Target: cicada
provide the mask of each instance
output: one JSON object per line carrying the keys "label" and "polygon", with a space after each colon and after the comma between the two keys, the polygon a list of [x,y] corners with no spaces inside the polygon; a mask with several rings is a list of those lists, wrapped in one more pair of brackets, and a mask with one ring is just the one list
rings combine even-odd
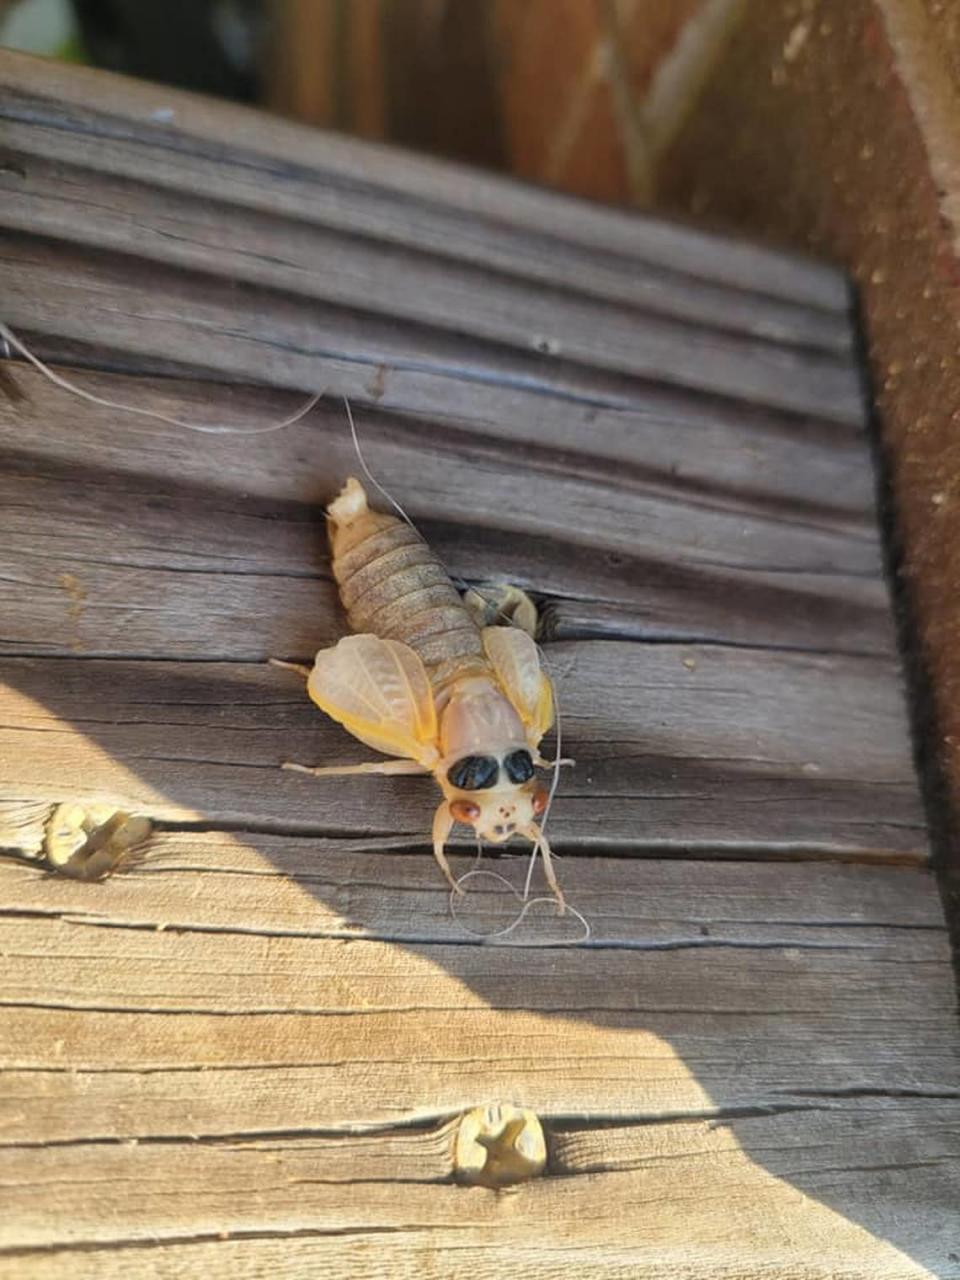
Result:
{"label": "cicada", "polygon": [[283,766],[323,777],[362,774],[432,774],[442,793],[432,826],[433,853],[453,890],[459,889],[446,858],[445,845],[456,822],[471,827],[479,839],[500,846],[516,834],[529,840],[543,855],[545,874],[561,911],[565,902],[554,871],[549,844],[537,821],[548,805],[549,789],[537,781],[536,770],[559,765],[540,756],[540,743],[554,722],[553,686],[541,668],[537,646],[526,630],[507,626],[484,626],[461,596],[439,558],[410,524],[390,514],[369,509],[366,490],[352,477],[326,511],[333,572],[352,633],[317,654],[312,668],[297,667],[307,678],[307,692],[316,705],[362,743],[392,759],[345,766]]}

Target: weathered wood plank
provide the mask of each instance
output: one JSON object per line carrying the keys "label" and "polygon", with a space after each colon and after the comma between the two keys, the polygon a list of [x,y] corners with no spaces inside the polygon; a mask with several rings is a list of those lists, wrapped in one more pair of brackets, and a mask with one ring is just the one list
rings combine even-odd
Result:
{"label": "weathered wood plank", "polygon": [[[63,916],[93,925],[100,923],[136,928],[239,932],[347,939],[365,937],[400,943],[462,943],[465,937],[429,856],[409,854],[409,844],[394,837],[340,838],[186,830],[154,832],[143,859],[99,888],[14,865],[0,865],[0,913]],[[909,868],[872,866],[866,875],[857,864],[806,861],[781,863],[644,859],[626,865],[620,859],[568,858],[563,869],[569,896],[590,921],[592,947],[627,946],[637,950],[685,947],[828,945],[840,938],[871,946],[893,940],[925,951],[941,945],[944,923],[931,878]],[[502,884],[482,877],[470,883],[469,898],[458,906],[458,917],[473,928],[492,931],[511,921],[517,908]],[[579,937],[581,929],[545,910],[512,936],[517,943]],[[489,850],[480,867],[507,877],[519,888],[527,866],[525,856],[495,858]],[[473,863],[456,859],[464,870]]]}
{"label": "weathered wood plank", "polygon": [[[9,152],[0,180],[7,191],[3,225],[127,256],[122,266],[139,292],[153,298],[153,313],[135,312],[111,335],[117,349],[190,358],[165,346],[164,310],[169,317],[217,289],[210,274],[227,278],[224,296],[239,305],[241,284],[257,286],[257,311],[273,311],[281,326],[292,310],[289,294],[309,297],[322,349],[368,364],[371,352],[388,353],[398,318],[419,327],[422,363],[475,365],[482,352],[438,335],[456,333],[496,346],[484,363],[503,357],[500,348],[562,354],[564,359],[858,423],[862,414],[857,374],[851,357],[843,281],[834,272],[797,262],[794,284],[802,295],[813,289],[819,308],[792,306],[762,295],[765,281],[777,293],[777,276],[791,275],[788,259],[728,242],[709,266],[711,239],[650,223],[650,239],[666,266],[619,255],[638,235],[630,220],[612,214],[602,246],[576,243],[608,216],[547,195],[427,164],[417,194],[387,153],[372,148],[359,167],[345,156],[342,144],[312,134],[312,169],[304,154],[305,133],[273,121],[269,160],[250,141],[264,125],[249,121],[242,146],[235,127],[211,146],[206,105],[182,99],[183,118],[176,130],[144,120],[129,100],[119,118],[103,111],[108,94],[91,115],[82,80],[49,76],[49,97],[24,96],[23,64],[7,56],[1,72]],[[59,248],[57,304],[48,331],[83,338],[91,316],[82,308],[72,316],[65,288],[70,272],[89,306],[107,283],[116,284],[102,253],[72,256]],[[4,295],[8,320],[34,326],[39,313],[12,279]],[[275,373],[262,379],[290,384],[275,350],[278,333],[260,354]],[[216,325],[243,350],[241,310]],[[515,376],[542,376],[537,361],[506,363]],[[756,269],[742,293],[731,282],[747,264]],[[332,303],[348,309],[324,327],[322,316]],[[298,164],[278,164],[277,151],[297,149]],[[31,293],[46,293],[42,273],[31,272]],[[146,258],[153,264],[149,284],[135,285]],[[203,343],[203,361],[218,360],[218,343]],[[32,237],[20,246],[20,266],[37,243]],[[5,266],[19,254],[15,239],[6,246]],[[205,274],[193,288],[185,270]],[[199,134],[183,128],[191,111]]]}
{"label": "weathered wood plank", "polygon": [[[783,853],[925,858],[927,832],[913,773],[896,668],[884,660],[703,647],[587,642],[551,645],[550,660],[562,705],[564,744],[579,764],[564,777],[552,818],[553,840],[563,849],[737,853],[754,847]],[[312,764],[369,757],[308,701],[297,678],[262,664],[9,658],[3,661],[0,694],[0,750],[6,760],[0,799],[33,801],[99,797],[156,817],[306,833],[395,835],[423,844],[435,793],[429,780],[364,778],[325,782],[279,770],[286,758]]]}
{"label": "weathered wood plank", "polygon": [[[516,392],[503,403],[504,420],[365,414],[361,422],[367,453],[455,572],[465,578],[515,581],[549,601],[549,625],[555,634],[701,639],[891,654],[893,646],[864,442],[841,431],[825,436],[724,422],[683,424],[605,412],[589,421],[582,407],[543,421],[538,397]],[[3,594],[10,599],[0,642],[10,651],[200,657],[263,657],[274,651],[309,653],[333,627],[326,557],[321,505],[356,464],[340,405],[323,404],[306,424],[263,438],[212,437],[129,418],[118,434],[115,414],[51,389],[34,371],[16,370],[25,401],[0,404],[6,522]],[[80,374],[93,393],[201,421],[222,417],[240,426],[281,417],[290,404],[262,394],[226,394],[214,408],[208,386]],[[471,511],[463,512],[464,475],[469,474]],[[37,428],[23,431],[26,411]],[[495,394],[483,415],[497,411]]]}
{"label": "weathered wood plank", "polygon": [[[603,946],[604,956],[592,955],[593,948],[577,949],[558,973],[555,956],[544,950],[520,961],[510,948],[470,948],[463,959],[437,944],[422,942],[417,949],[437,967],[454,971],[467,988],[451,1010],[448,989],[394,945],[370,939],[350,950],[340,938],[284,936],[259,927],[268,940],[238,939],[229,931],[202,931],[191,943],[191,969],[182,971],[183,940],[169,932],[172,922],[157,936],[140,927],[111,930],[111,918],[90,920],[98,928],[78,929],[79,920],[32,917],[25,922],[9,922],[4,929],[6,956],[15,962],[0,977],[0,1006],[103,1012],[316,1016],[342,1010],[362,1010],[368,1019],[415,1008],[449,1013],[451,1021],[470,1028],[474,1012],[486,1010],[493,990],[500,1010],[565,1011],[565,985],[574,985],[585,1016],[602,1020],[610,1012],[631,1016],[673,1012],[679,1004],[694,1007],[702,996],[702,968],[711,950],[711,1011],[737,1014],[745,1004],[772,1016],[807,1015],[816,1010],[818,993],[835,980],[838,994],[830,1001],[831,1016],[855,1015],[863,1010],[863,992],[843,991],[842,974],[862,974],[866,958],[871,964],[917,966],[918,982],[888,995],[887,1015],[914,1023],[930,1020],[950,1004],[937,1005],[934,986],[921,1017],[912,1002],[919,981],[941,972],[946,957],[942,932],[893,939],[882,929],[859,933],[852,939],[837,927],[791,941],[771,931],[763,942],[716,937],[679,939],[669,944],[648,942],[637,927],[625,943]],[[818,952],[804,966],[786,965],[794,979],[788,990],[777,990],[778,957],[771,957],[762,975],[744,974],[744,949],[807,950]],[[624,996],[624,982],[638,969],[633,950],[655,953],[646,963],[651,983]],[[561,937],[570,930],[543,913],[538,923],[542,938]],[[270,974],[269,985],[248,989],[251,966]],[[766,987],[760,994],[747,989],[759,976]],[[517,906],[499,908],[508,921]]]}
{"label": "weathered wood plank", "polygon": [[[271,891],[283,874],[236,840],[193,833],[165,835],[155,861],[103,887],[49,882],[27,868],[1,866],[2,907],[51,913],[4,923],[2,1176],[10,1269],[108,1267],[116,1247],[126,1266],[204,1266],[214,1276],[261,1265],[268,1244],[295,1274],[300,1250],[333,1235],[327,1255],[302,1254],[313,1274],[375,1274],[387,1264],[379,1233],[390,1232],[397,1267],[427,1265],[451,1216],[480,1275],[511,1261],[522,1273],[553,1257],[663,1267],[681,1241],[693,1275],[739,1276],[745,1254],[778,1276],[868,1276],[947,1275],[958,1186],[960,1074],[948,950],[932,881],[920,872],[843,867],[586,863],[575,868],[612,907],[613,889],[645,907],[633,921],[633,940],[667,942],[642,958],[628,950],[551,952],[353,941],[282,937],[288,910]],[[407,1132],[399,1123],[449,1117],[479,1099],[518,1096],[547,1115],[553,1175],[507,1199],[449,1188],[449,1124]],[[217,927],[188,919],[191,898],[201,913],[225,892],[198,872],[176,872],[170,858],[196,865],[230,858],[235,884],[253,881],[263,892],[264,916]],[[368,854],[349,858],[354,914],[381,893]],[[369,1273],[351,1242],[370,1232],[379,1240]],[[737,935],[708,953],[699,925]],[[95,1000],[124,1004],[127,1012],[108,1014],[80,1007]],[[611,1130],[563,1117],[622,1117]],[[737,1223],[731,1253],[721,1247],[730,1213]],[[221,1238],[249,1234],[267,1239],[227,1246]],[[323,893],[305,903],[326,921]],[[401,882],[419,859],[393,863]],[[275,1013],[253,1012],[264,999],[277,1003]],[[516,1253],[533,1231],[537,1251]]]}
{"label": "weathered wood plank", "polygon": [[762,317],[764,296],[845,315],[850,303],[844,274],[823,262],[654,218],[592,205],[457,166],[300,127],[184,93],[60,64],[44,65],[3,50],[0,67],[7,144],[34,157],[63,161],[180,192],[216,191],[236,205],[423,250],[515,274],[636,302],[663,304],[700,280],[747,292]]}
{"label": "weathered wood plank", "polygon": [[[571,1024],[559,1015],[490,1014],[448,1024],[443,1015],[371,1018],[355,1027],[346,1014],[327,1027],[327,1019],[231,1018],[204,1016],[7,1011],[5,1039],[43,1036],[55,1055],[23,1066],[9,1049],[3,1077],[4,1143],[138,1140],[152,1135],[189,1141],[205,1137],[333,1131],[426,1121],[493,1100],[517,1100],[555,1118],[592,1116],[603,1123],[676,1115],[721,1116],[728,1110],[833,1106],[836,1099],[893,1096],[942,1098],[959,1105],[957,1047],[946,1033],[950,1012],[943,1008],[926,1023],[916,1020],[889,1037],[875,1031],[858,1041],[869,1019],[805,1018],[791,1037],[787,1017],[708,1016],[616,1023],[602,1031],[582,1021]],[[428,1058],[433,1042],[449,1046],[453,1034],[459,1039],[455,1057],[441,1050]],[[106,1039],[123,1044],[120,1062],[110,1059]],[[131,1060],[138,1037],[148,1032],[138,1058]]]}
{"label": "weathered wood plank", "polygon": [[[591,260],[573,252],[573,266],[582,266],[582,279],[568,287],[571,263],[561,265],[546,236],[528,245],[528,255],[510,263],[520,275],[498,269],[496,259],[516,236],[509,233],[491,244],[493,260],[474,265],[436,255],[425,237],[402,253],[392,243],[332,230],[291,217],[283,208],[254,213],[223,198],[216,168],[205,192],[164,190],[152,182],[118,179],[102,171],[96,152],[88,158],[95,168],[79,168],[68,155],[50,164],[29,151],[36,131],[6,125],[5,135],[20,134],[24,150],[8,153],[0,183],[5,196],[2,223],[7,228],[71,242],[349,306],[362,305],[371,312],[527,349],[537,335],[571,358],[598,359],[602,367],[614,356],[610,345],[597,343],[597,323],[615,343],[617,331],[635,336],[663,316],[715,330],[718,347],[726,346],[725,334],[756,336],[770,343],[850,356],[851,332],[846,317],[747,295],[647,268],[648,280],[622,263]],[[726,349],[743,350],[735,340]]]}
{"label": "weathered wood plank", "polygon": [[[947,939],[932,878],[920,871],[834,866],[572,861],[569,894],[595,925],[591,947],[557,952],[534,945],[565,935],[554,914],[537,917],[517,948],[462,945],[465,936],[441,917],[446,895],[436,890],[427,859],[323,852],[312,860],[308,841],[170,833],[141,867],[102,886],[50,881],[34,868],[0,863],[0,905],[6,961],[0,984],[5,1142],[208,1136],[297,1129],[344,1130],[452,1114],[490,1097],[516,1098],[552,1117],[723,1114],[731,1108],[833,1105],[834,1096],[960,1095],[960,1053]],[[482,929],[504,923],[503,889],[466,903],[463,917]]]}
{"label": "weathered wood plank", "polygon": [[[19,1224],[20,1262],[33,1275],[115,1275],[110,1256],[138,1274],[266,1274],[271,1256],[286,1274],[375,1276],[386,1274],[478,1274],[584,1274],[584,1249],[591,1249],[590,1273],[611,1276],[645,1274],[739,1278],[746,1273],[790,1278],[958,1276],[960,1268],[950,1259],[960,1186],[960,1135],[956,1115],[941,1104],[913,1102],[900,1109],[874,1105],[855,1117],[836,1111],[748,1117],[716,1124],[697,1122],[554,1134],[551,1141],[556,1176],[527,1186],[505,1198],[443,1184],[449,1180],[450,1128],[376,1137],[313,1138],[224,1144],[83,1146],[2,1154],[7,1206]],[[377,1236],[373,1249],[361,1247],[367,1232]],[[217,1236],[231,1241],[211,1249]]]}
{"label": "weathered wood plank", "polygon": [[[631,318],[619,324],[612,307],[600,315],[577,315],[572,303],[554,302],[552,332],[529,331],[524,344],[504,321],[501,337],[484,341],[439,330],[424,323],[402,325],[364,309],[360,298],[350,307],[192,273],[144,259],[128,258],[8,232],[0,249],[0,280],[7,323],[82,341],[93,332],[116,350],[199,365],[247,381],[253,369],[257,380],[276,386],[327,390],[364,398],[381,364],[410,367],[453,381],[495,378],[510,383],[538,386],[557,395],[569,387],[588,400],[618,381],[651,380],[855,426],[864,418],[860,379],[853,358],[774,346],[652,318]],[[573,341],[586,328],[600,339]],[[568,330],[562,321],[571,312]]]}
{"label": "weathered wood plank", "polygon": [[[636,594],[628,560],[664,558],[664,547],[677,568],[739,572],[748,582],[751,570],[766,578],[795,575],[801,586],[816,576],[872,580],[877,601],[882,591],[879,550],[874,530],[864,523],[827,513],[775,513],[762,505],[667,493],[615,474],[615,463],[590,473],[590,457],[559,458],[537,469],[532,458],[513,446],[478,448],[466,433],[425,450],[414,432],[387,420],[387,455],[397,455],[398,484],[412,487],[412,468],[419,466],[419,499],[428,522],[453,523],[456,503],[463,509],[463,472],[470,474],[471,508],[464,541],[475,531],[478,538],[497,521],[500,538],[547,540],[601,560],[619,552],[621,592]],[[166,482],[147,473],[119,475],[66,459],[46,461],[33,450],[11,456],[18,472],[7,481],[16,556],[47,515],[47,539],[68,558],[111,557],[111,546],[84,546],[100,529],[105,544],[117,506],[127,497],[116,562],[138,551],[142,566],[220,569],[234,544],[241,569],[309,572],[323,553],[319,495],[332,496],[351,462],[345,450],[325,447],[342,429],[342,409],[323,414],[318,427],[300,432],[299,476],[289,481],[287,494],[270,507],[243,502],[245,495],[216,486],[212,476],[205,486]],[[283,545],[262,522],[293,517],[310,542]],[[184,516],[195,518],[197,530],[183,530]],[[382,436],[373,430],[369,444],[376,449]],[[314,495],[314,510],[308,510],[307,493]],[[599,505],[602,490],[609,507]]]}
{"label": "weathered wood plank", "polygon": [[[410,470],[410,446],[414,441],[426,457],[444,458],[461,447],[470,461],[502,460],[507,452],[518,470],[562,474],[575,466],[582,476],[620,488],[680,500],[681,493],[722,510],[804,518],[815,529],[845,531],[876,539],[875,490],[866,433],[762,409],[736,408],[658,387],[645,388],[636,402],[582,403],[574,397],[552,398],[526,386],[459,384],[455,395],[438,383],[414,382],[406,370],[383,366],[378,386],[369,388],[374,408],[357,412],[362,437],[376,462],[382,454],[408,485],[421,474]],[[66,395],[26,364],[4,366],[21,399],[1,401],[0,440],[13,459],[59,462],[62,469],[88,467],[136,480],[147,470],[160,483],[173,480],[279,500],[315,492],[324,479],[308,472],[311,454],[321,449],[333,466],[356,461],[340,402],[330,395],[297,427],[252,440],[239,435],[200,436],[166,424],[120,415]],[[114,376],[89,370],[71,375],[90,392],[189,420],[222,422],[245,431],[286,415],[302,401],[262,386],[159,377]],[[74,343],[65,364],[110,360],[105,350]],[[25,414],[44,427],[24,433]],[[396,381],[405,389],[398,399],[392,393]]]}

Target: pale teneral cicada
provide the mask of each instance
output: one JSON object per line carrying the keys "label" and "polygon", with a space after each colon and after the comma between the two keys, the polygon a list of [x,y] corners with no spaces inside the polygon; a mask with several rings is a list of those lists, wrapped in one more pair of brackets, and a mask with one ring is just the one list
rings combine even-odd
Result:
{"label": "pale teneral cicada", "polygon": [[546,876],[561,910],[565,903],[553,869],[549,845],[536,820],[547,808],[549,791],[535,779],[536,767],[553,768],[560,762],[543,760],[538,747],[555,720],[551,684],[541,669],[536,643],[526,631],[510,626],[484,626],[460,596],[443,565],[413,527],[392,515],[370,510],[363,486],[352,477],[326,511],[333,571],[353,634],[317,654],[312,669],[302,668],[312,700],[359,741],[393,759],[350,766],[287,766],[319,776],[359,774],[432,774],[444,795],[433,820],[433,852],[448,882],[458,889],[445,855],[445,845],[456,822],[471,826],[480,840],[502,845],[515,834],[528,838],[542,853]]}

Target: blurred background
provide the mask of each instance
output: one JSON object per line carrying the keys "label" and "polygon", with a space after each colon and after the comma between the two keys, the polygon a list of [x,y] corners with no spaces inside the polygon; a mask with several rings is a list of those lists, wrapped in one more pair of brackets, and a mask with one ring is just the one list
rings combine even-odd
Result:
{"label": "blurred background", "polygon": [[173,85],[253,103],[306,122],[491,167],[593,198],[644,204],[654,199],[657,162],[690,110],[744,6],[736,0],[4,0],[0,44],[86,63]]}

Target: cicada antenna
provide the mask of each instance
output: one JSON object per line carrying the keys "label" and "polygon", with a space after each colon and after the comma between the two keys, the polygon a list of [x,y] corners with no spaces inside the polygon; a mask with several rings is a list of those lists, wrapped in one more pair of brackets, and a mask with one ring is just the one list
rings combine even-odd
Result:
{"label": "cicada antenna", "polygon": [[373,474],[366,461],[360,443],[357,429],[351,407],[348,399],[344,394],[342,398],[350,428],[352,441],[357,458],[364,475],[371,484],[392,507],[409,527],[422,537],[416,526],[405,510]]}

